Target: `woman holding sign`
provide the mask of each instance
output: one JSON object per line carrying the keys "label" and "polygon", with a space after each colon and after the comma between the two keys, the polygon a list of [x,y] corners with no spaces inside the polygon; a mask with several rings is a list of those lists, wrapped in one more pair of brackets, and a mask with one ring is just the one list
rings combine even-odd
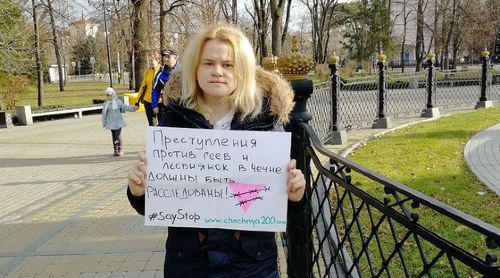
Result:
{"label": "woman holding sign", "polygon": [[[221,25],[212,25],[201,31],[194,39],[184,53],[182,71],[182,78],[173,74],[165,89],[164,100],[169,103],[159,126],[174,127],[231,130],[274,131],[283,131],[283,125],[288,122],[288,116],[293,107],[293,93],[288,83],[277,75],[257,68],[253,50],[248,40],[241,31],[235,28]],[[270,232],[239,231],[231,230],[169,227],[168,233],[164,271],[165,277],[279,277],[275,234]],[[131,204],[140,214],[144,214],[145,190],[147,174],[147,161],[145,153],[140,153],[139,159],[128,173],[128,197]],[[295,159],[288,164],[287,187],[289,203],[301,202],[306,185],[303,173],[295,167]]]}

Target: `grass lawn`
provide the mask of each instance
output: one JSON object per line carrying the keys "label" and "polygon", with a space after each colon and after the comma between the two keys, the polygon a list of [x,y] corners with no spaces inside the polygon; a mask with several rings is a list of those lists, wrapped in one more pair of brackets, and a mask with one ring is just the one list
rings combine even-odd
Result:
{"label": "grass lawn", "polygon": [[[469,169],[464,159],[463,152],[466,143],[473,135],[486,128],[500,123],[500,107],[488,109],[483,109],[467,113],[457,114],[392,132],[374,140],[368,142],[348,157],[354,161],[374,171],[454,207],[497,227],[500,227],[500,197],[480,182]],[[483,259],[487,253],[496,253],[497,258],[500,254],[499,249],[493,250],[487,249],[485,245],[485,239],[468,228],[425,208],[412,209],[420,215],[419,223]],[[377,197],[383,196],[383,190],[380,185],[372,182],[353,171],[352,178],[353,183],[364,190]],[[414,245],[415,249],[407,249],[406,255],[410,258],[408,266],[421,270],[422,263],[414,242],[411,238],[405,245]],[[438,277],[452,276],[445,257],[438,267],[443,266],[434,274]],[[436,249],[424,242],[424,249],[428,255],[436,254]],[[387,250],[393,250],[386,245],[394,244],[391,238],[385,242]],[[463,276],[463,266],[455,260],[461,270]],[[382,234],[387,227],[381,229]]]}
{"label": "grass lawn", "polygon": [[[93,104],[92,99],[98,99],[105,100],[104,89],[108,87],[110,83],[104,82],[68,82],[65,87],[65,91],[60,92],[58,83],[53,83],[51,84],[45,83],[43,87],[43,98],[44,106],[41,108],[37,107],[37,90],[36,85],[29,87],[28,93],[24,96],[19,105],[31,105],[33,111],[41,110],[64,107],[88,106]],[[120,94],[133,92],[128,89],[128,84],[114,84],[114,88]]]}

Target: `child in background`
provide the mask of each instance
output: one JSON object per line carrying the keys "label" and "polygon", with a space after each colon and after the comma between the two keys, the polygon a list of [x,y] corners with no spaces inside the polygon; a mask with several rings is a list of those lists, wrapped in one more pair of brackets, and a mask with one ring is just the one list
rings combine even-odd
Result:
{"label": "child in background", "polygon": [[111,130],[114,149],[114,156],[123,156],[123,151],[121,139],[121,129],[126,126],[125,122],[122,115],[126,111],[133,112],[137,110],[139,106],[133,106],[124,104],[117,96],[115,90],[109,86],[105,91],[106,95],[106,100],[104,103],[102,113],[102,123],[104,128]]}

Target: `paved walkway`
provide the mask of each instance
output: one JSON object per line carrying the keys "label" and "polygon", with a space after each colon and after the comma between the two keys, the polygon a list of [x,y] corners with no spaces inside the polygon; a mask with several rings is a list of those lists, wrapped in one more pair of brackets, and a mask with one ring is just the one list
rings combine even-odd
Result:
{"label": "paved walkway", "polygon": [[2,199],[0,210],[0,277],[149,277],[162,276],[164,253],[165,229],[144,227],[142,220],[131,208],[125,196],[126,172],[137,156],[137,152],[144,149],[146,120],[143,113],[127,113],[125,117],[129,125],[122,133],[126,155],[120,158],[112,157],[111,133],[102,128],[99,115],[85,116],[82,120],[68,119],[35,123],[29,127],[17,127],[0,130],[0,187]]}
{"label": "paved walkway", "polygon": [[[102,129],[99,115],[86,116],[81,120],[69,119],[36,123],[28,128],[19,126],[0,130],[0,186],[2,201],[0,208],[0,277],[162,277],[166,229],[145,227],[142,220],[130,206],[125,196],[126,184],[126,173],[140,151],[144,149],[146,121],[144,113],[125,113],[129,125],[122,133],[126,155],[120,158],[112,157],[111,133]],[[341,146],[329,146],[334,151],[339,152],[362,139],[372,136],[382,130],[363,129],[348,132],[348,142]],[[398,126],[422,120],[418,117],[409,117],[393,121]],[[286,273],[283,254],[280,253],[280,264],[282,273]]]}
{"label": "paved walkway", "polygon": [[500,195],[500,124],[498,124],[480,132],[470,139],[467,143],[464,150],[464,155],[470,169],[478,178],[478,179],[492,190],[498,195]]}

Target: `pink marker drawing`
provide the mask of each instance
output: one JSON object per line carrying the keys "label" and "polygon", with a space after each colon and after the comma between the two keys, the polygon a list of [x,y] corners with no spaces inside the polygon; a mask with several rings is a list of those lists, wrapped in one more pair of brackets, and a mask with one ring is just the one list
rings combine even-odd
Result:
{"label": "pink marker drawing", "polygon": [[261,196],[261,192],[270,190],[270,187],[263,184],[250,184],[230,182],[229,185],[233,193],[230,197],[236,198],[238,202],[235,206],[241,206],[244,212],[246,213],[250,206],[257,200],[263,200],[263,197]]}

